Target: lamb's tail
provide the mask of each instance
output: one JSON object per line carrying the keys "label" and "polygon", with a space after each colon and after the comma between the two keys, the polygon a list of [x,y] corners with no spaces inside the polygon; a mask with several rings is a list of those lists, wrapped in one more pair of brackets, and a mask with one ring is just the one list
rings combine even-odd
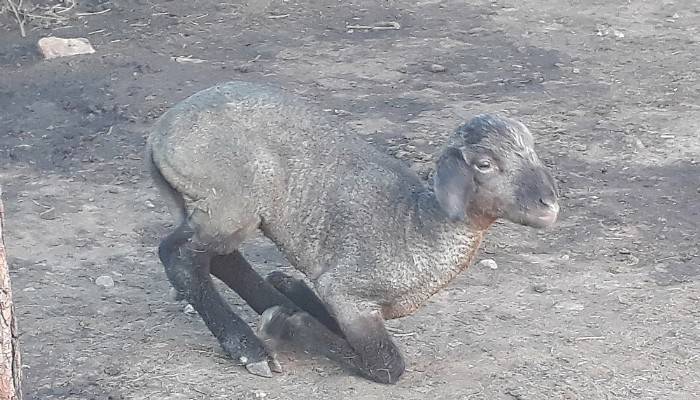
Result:
{"label": "lamb's tail", "polygon": [[152,148],[150,140],[146,147],[146,158],[147,167],[156,186],[160,191],[165,199],[172,214],[177,219],[176,226],[178,226],[187,219],[187,213],[185,201],[183,195],[172,186],[163,175],[159,167],[154,161]]}

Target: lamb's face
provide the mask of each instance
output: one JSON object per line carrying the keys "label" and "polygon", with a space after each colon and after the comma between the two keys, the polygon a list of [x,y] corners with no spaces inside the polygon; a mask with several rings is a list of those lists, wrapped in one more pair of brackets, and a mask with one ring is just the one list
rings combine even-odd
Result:
{"label": "lamb's face", "polygon": [[464,219],[466,214],[470,220],[491,220],[502,218],[521,224],[538,228],[550,226],[556,221],[559,210],[557,191],[553,179],[534,151],[534,141],[526,126],[516,121],[495,115],[480,115],[458,128],[455,136],[438,162],[435,184],[436,194],[443,208],[452,219]]}

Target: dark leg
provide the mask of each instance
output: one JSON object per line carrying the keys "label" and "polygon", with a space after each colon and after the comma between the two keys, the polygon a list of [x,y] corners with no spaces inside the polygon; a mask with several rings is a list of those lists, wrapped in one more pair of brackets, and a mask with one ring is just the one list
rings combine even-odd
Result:
{"label": "dark leg", "polygon": [[263,376],[271,376],[270,368],[268,364],[269,358],[266,350],[262,343],[245,321],[235,314],[219,295],[214,286],[209,273],[209,264],[211,255],[204,245],[194,243],[190,240],[193,236],[194,232],[189,225],[185,222],[170,235],[164,239],[159,247],[159,256],[165,267],[166,273],[171,283],[198,312],[209,329],[217,339],[226,352],[234,359],[246,365],[247,369],[252,373]]}
{"label": "dark leg", "polygon": [[353,365],[358,368],[363,375],[374,381],[387,384],[396,383],[405,370],[405,364],[400,351],[391,338],[385,327],[383,317],[379,311],[357,310],[353,303],[342,307],[338,316],[338,322],[349,344],[359,356],[352,360]]}
{"label": "dark leg", "polygon": [[274,307],[265,311],[262,315],[261,321],[260,336],[275,348],[281,341],[307,353],[323,355],[347,366],[354,367],[352,360],[358,358],[357,354],[344,338],[328,330],[328,328],[306,312],[300,311],[295,312],[281,307]]}
{"label": "dark leg", "polygon": [[294,278],[280,271],[272,271],[265,279],[274,286],[277,290],[283,294],[298,306],[302,310],[308,313],[324,325],[328,329],[332,332],[342,337],[343,335],[337,322],[328,312],[325,306],[312,289],[302,280]]}
{"label": "dark leg", "polygon": [[369,311],[361,312],[352,303],[348,306],[342,306],[339,323],[345,337],[334,334],[314,318],[304,312],[294,312],[278,307],[271,308],[263,314],[261,331],[264,338],[274,344],[277,339],[288,341],[308,352],[319,353],[355,369],[370,380],[381,383],[395,383],[405,371],[405,365],[400,352],[385,329],[383,319],[379,311]]}
{"label": "dark leg", "polygon": [[293,310],[298,309],[293,302],[282,294],[258,274],[242,255],[240,252],[236,251],[227,255],[218,255],[212,258],[211,265],[211,273],[223,282],[238,294],[257,313],[261,314],[269,308],[278,305]]}

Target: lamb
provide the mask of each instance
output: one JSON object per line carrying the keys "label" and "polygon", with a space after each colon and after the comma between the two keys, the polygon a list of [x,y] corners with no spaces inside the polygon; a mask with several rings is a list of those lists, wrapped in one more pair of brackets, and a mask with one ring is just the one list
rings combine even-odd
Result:
{"label": "lamb", "polygon": [[[254,374],[268,376],[279,368],[265,336],[294,325],[290,320],[316,321],[355,354],[352,364],[366,377],[380,383],[396,383],[406,366],[400,351],[385,328],[384,320],[409,315],[472,263],[485,232],[499,218],[535,228],[552,227],[559,213],[558,196],[554,180],[535,152],[533,136],[522,123],[499,115],[481,114],[455,129],[438,158],[432,184],[426,183],[403,163],[374,149],[349,128],[286,91],[263,84],[230,81],[198,92],[170,109],[158,119],[147,142],[147,159],[155,182],[177,219],[176,230],[161,241],[158,253],[172,286],[195,308],[225,351]],[[241,244],[259,229],[281,249],[292,265],[306,276],[314,288],[279,272],[263,279],[239,252]],[[238,293],[264,319],[260,338],[224,301],[213,284],[212,274]]]}

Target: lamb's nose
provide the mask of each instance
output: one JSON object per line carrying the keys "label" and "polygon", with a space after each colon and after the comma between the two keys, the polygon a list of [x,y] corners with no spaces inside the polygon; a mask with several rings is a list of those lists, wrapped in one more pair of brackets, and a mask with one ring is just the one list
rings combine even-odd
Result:
{"label": "lamb's nose", "polygon": [[551,209],[552,212],[557,213],[559,212],[559,208],[560,208],[557,200],[556,197],[552,196],[548,196],[544,197],[540,197],[540,203],[546,206]]}

